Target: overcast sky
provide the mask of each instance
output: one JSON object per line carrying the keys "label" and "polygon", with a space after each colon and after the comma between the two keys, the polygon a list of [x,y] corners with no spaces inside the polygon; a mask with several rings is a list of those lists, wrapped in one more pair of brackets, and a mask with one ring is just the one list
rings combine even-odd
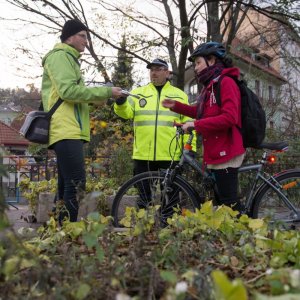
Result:
{"label": "overcast sky", "polygon": [[[41,63],[41,59],[44,54],[53,47],[55,43],[59,42],[59,36],[49,35],[42,35],[37,38],[27,38],[30,34],[34,35],[36,31],[34,27],[29,25],[25,26],[15,21],[6,21],[0,20],[1,51],[0,52],[0,88],[25,88],[27,84],[34,83],[36,87],[40,88],[42,70]],[[24,20],[24,11],[20,11],[5,2],[5,0],[0,0],[0,18],[14,18],[21,16]],[[20,44],[24,45],[31,49],[33,52],[37,53],[34,60],[28,60],[28,55],[24,54],[20,47],[18,48]],[[142,5],[144,2],[149,8],[149,2],[146,0],[139,0],[137,5]],[[150,13],[153,3],[147,11]],[[145,10],[145,5],[144,6],[142,10]],[[148,77],[143,80],[147,81]],[[30,17],[31,13],[27,13]]]}
{"label": "overcast sky", "polygon": [[[26,84],[35,83],[37,87],[41,81],[34,78],[42,72],[41,66],[41,61],[29,61],[26,55],[21,50],[15,51],[14,50],[19,44],[30,45],[33,50],[39,45],[32,45],[30,39],[24,39],[28,36],[28,32],[33,30],[27,26],[23,26],[15,22],[5,21],[1,20],[0,23],[1,48],[0,55],[0,88],[17,88],[15,87],[25,88]],[[4,0],[0,0],[0,17],[8,18],[20,16],[21,12],[7,4]],[[55,43],[55,36],[48,36],[48,38],[44,37],[41,41],[41,45],[45,45],[45,43],[49,43],[49,45]]]}
{"label": "overcast sky", "polygon": [[[29,25],[25,26],[15,21],[3,21],[1,18],[15,18],[20,16],[24,19],[25,10],[19,11],[10,5],[4,0],[0,0],[0,33],[1,40],[0,63],[0,88],[25,88],[27,84],[34,83],[36,87],[40,88],[42,70],[41,63],[42,56],[53,47],[56,42],[59,42],[59,36],[49,35],[51,34],[29,38],[27,37],[36,33],[35,27]],[[159,11],[154,9],[154,5],[155,1],[147,0],[136,0],[137,5],[134,7],[140,6],[142,11],[147,11],[147,14],[155,14],[155,17]],[[34,59],[28,60],[28,54],[22,52],[21,47],[16,50],[20,44],[24,45],[32,51],[36,53]],[[135,76],[138,76],[137,72],[143,73],[144,79],[144,84],[148,79],[148,73],[144,73],[143,67],[139,66],[135,72]],[[126,1],[131,2],[130,0],[118,0],[118,2]],[[28,18],[30,18],[32,14],[28,13]],[[85,0],[80,0],[84,4]]]}

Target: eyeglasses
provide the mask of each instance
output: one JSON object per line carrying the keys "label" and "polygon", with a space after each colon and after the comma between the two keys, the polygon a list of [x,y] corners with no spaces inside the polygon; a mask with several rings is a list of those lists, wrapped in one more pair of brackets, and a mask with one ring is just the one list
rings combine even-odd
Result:
{"label": "eyeglasses", "polygon": [[80,33],[76,34],[78,36],[85,40],[89,39],[88,38],[87,35],[83,34],[78,34]]}
{"label": "eyeglasses", "polygon": [[150,70],[150,72],[153,72],[166,71],[167,69],[163,67],[151,67]]}

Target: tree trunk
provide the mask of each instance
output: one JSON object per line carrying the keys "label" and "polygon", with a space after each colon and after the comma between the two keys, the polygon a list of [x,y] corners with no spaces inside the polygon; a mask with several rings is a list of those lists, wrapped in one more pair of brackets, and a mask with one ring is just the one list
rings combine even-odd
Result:
{"label": "tree trunk", "polygon": [[207,19],[207,41],[211,41],[222,42],[222,37],[220,33],[219,16],[219,1],[214,1],[212,2],[208,2],[207,5],[207,10],[208,14]]}

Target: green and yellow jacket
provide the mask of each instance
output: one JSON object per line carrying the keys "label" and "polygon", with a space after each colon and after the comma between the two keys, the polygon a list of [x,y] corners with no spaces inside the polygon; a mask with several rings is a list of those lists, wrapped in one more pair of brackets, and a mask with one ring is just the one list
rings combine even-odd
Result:
{"label": "green and yellow jacket", "polygon": [[75,48],[63,43],[59,43],[43,58],[42,63],[44,69],[42,83],[42,99],[44,110],[48,111],[56,102],[60,98],[64,101],[52,116],[50,128],[50,135],[49,146],[60,140],[67,139],[78,139],[86,141],[90,141],[90,133],[89,110],[88,103],[100,101],[112,97],[112,91],[111,87],[86,87],[82,78],[78,61],[80,54]]}
{"label": "green and yellow jacket", "polygon": [[173,99],[188,104],[188,97],[183,91],[171,85],[170,82],[166,82],[161,91],[160,96],[155,86],[151,83],[145,86],[139,87],[131,91],[132,94],[140,95],[140,100],[134,97],[128,96],[126,102],[120,105],[114,103],[114,110],[117,115],[125,119],[133,119],[134,131],[133,159],[154,161],[167,160],[171,160],[170,152],[174,156],[175,160],[179,160],[180,156],[180,149],[182,146],[182,140],[180,145],[175,152],[176,144],[175,139],[171,144],[171,142],[175,135],[176,131],[173,125],[174,121],[181,123],[185,122],[191,119],[171,111],[161,105],[162,100],[166,98]]}

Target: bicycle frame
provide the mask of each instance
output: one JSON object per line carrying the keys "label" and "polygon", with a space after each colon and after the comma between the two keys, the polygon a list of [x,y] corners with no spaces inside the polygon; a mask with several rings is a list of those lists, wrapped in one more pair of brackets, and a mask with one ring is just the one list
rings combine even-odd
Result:
{"label": "bicycle frame", "polygon": [[[245,201],[245,212],[249,213],[253,205],[256,196],[262,188],[266,185],[270,186],[281,198],[287,207],[293,211],[298,214],[296,207],[292,204],[286,196],[281,190],[281,187],[274,176],[271,175],[267,177],[264,176],[263,171],[263,166],[267,163],[268,151],[264,150],[262,157],[259,163],[247,165],[243,165],[238,169],[238,173],[246,173],[252,171],[256,171],[255,177]],[[197,172],[196,173],[203,177],[203,180],[207,178],[214,179],[208,169],[203,169],[200,162],[190,155],[191,151],[189,147],[185,147],[182,152],[181,158],[179,162],[174,169],[169,168],[166,173],[167,184],[179,173],[178,169],[182,170],[184,165],[188,165]],[[177,129],[176,136],[177,142],[179,137],[183,132],[179,124],[174,124]],[[185,144],[191,145],[194,135],[190,130],[188,140]],[[273,146],[276,144],[268,144],[264,144],[266,150],[268,145],[270,149],[272,149],[271,145]],[[287,147],[286,146],[279,150],[282,151],[286,151]],[[171,167],[173,164],[172,160]]]}
{"label": "bicycle frame", "polygon": [[[172,214],[172,209],[177,208],[183,213],[185,209],[193,211],[199,208],[200,204],[208,200],[213,200],[218,196],[218,192],[213,171],[203,167],[201,160],[196,159],[192,150],[191,144],[193,139],[193,133],[189,131],[189,137],[182,150],[179,162],[173,160],[175,156],[170,153],[173,158],[168,168],[164,170],[150,171],[136,175],[121,186],[116,195],[113,201],[112,208],[112,214],[115,219],[114,223],[118,225],[120,219],[124,213],[124,207],[131,206],[147,209],[148,206],[159,204],[160,208],[158,213],[162,218],[163,225],[165,224],[166,218]],[[251,178],[250,183],[248,179],[246,196],[243,199],[243,205],[247,208],[239,213],[243,214],[247,214],[252,217],[270,216],[274,221],[293,222],[300,222],[299,196],[300,188],[300,169],[287,170],[273,175],[268,174],[264,169],[265,164],[274,161],[271,154],[275,151],[285,151],[287,148],[287,142],[275,142],[273,143],[264,143],[259,147],[264,150],[261,159],[257,163],[246,165],[242,165],[238,170],[239,175],[243,173],[251,172]],[[181,128],[177,126],[176,135],[176,147],[180,145],[180,137],[184,133]],[[128,198],[132,193],[132,191],[138,192],[137,197],[129,202]]]}

